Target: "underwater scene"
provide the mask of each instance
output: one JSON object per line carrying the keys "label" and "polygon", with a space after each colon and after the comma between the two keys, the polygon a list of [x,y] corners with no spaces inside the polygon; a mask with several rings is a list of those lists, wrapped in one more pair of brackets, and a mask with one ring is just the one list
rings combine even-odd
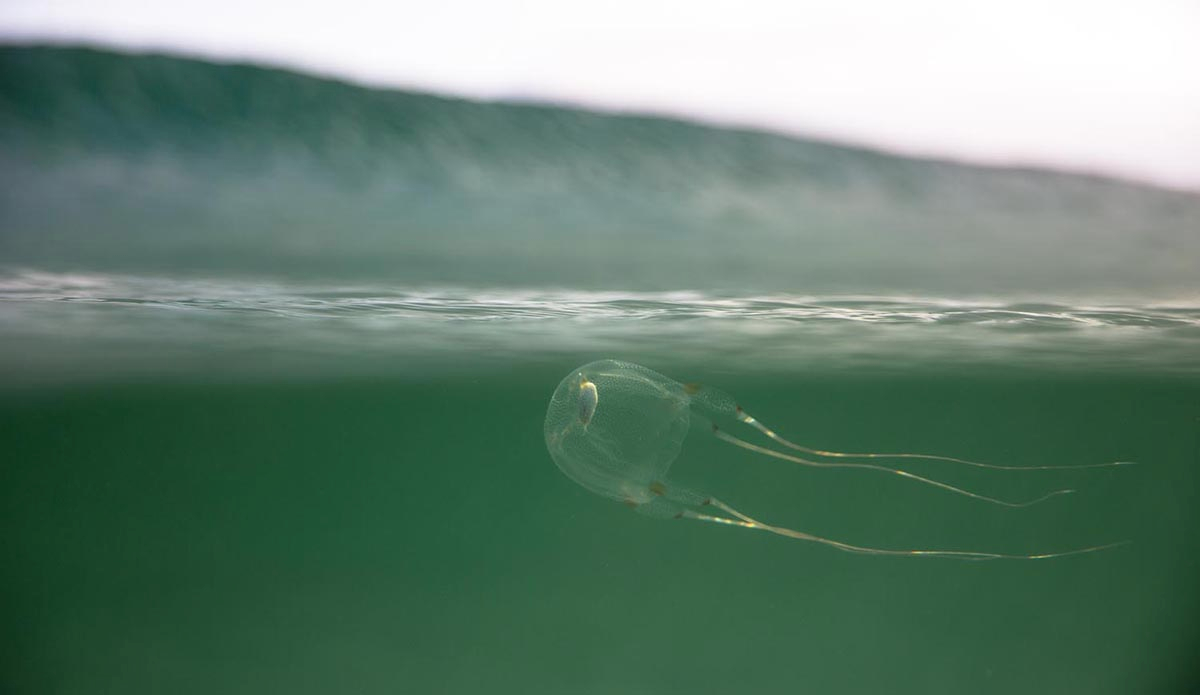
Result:
{"label": "underwater scene", "polygon": [[903,157],[835,143],[646,116],[378,89],[270,68],[80,48],[0,46],[0,418],[4,690],[16,693],[906,693],[1186,693],[1200,684],[1200,194],[1089,175]]}

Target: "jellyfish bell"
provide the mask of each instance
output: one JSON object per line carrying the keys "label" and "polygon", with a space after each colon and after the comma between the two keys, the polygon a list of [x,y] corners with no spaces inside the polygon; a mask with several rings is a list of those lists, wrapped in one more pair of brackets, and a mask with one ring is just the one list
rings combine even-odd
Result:
{"label": "jellyfish bell", "polygon": [[[922,459],[963,464],[998,470],[1038,470],[1119,466],[1130,462],[1069,466],[1003,466],[950,457],[908,453],[897,454],[836,452],[806,447],[787,440],[749,414],[724,392],[697,384],[682,384],[641,365],[613,360],[600,360],[575,369],[560,382],[551,398],[544,425],[545,443],[553,461],[569,478],[595,494],[622,502],[652,516],[684,518],[763,531],[829,545],[845,551],[864,554],[949,557],[964,559],[1039,559],[1097,551],[1120,543],[1045,554],[1013,555],[972,551],[934,550],[888,550],[854,545],[760,522],[709,495],[679,486],[669,479],[670,468],[678,457],[694,417],[704,421],[716,439],[754,453],[807,466],[882,471],[960,495],[1007,507],[1026,507],[1073,490],[1057,490],[1028,501],[1008,501],[970,491],[900,469],[851,459]],[[723,418],[750,428],[774,444],[820,458],[809,459],[741,439],[724,431],[709,420]]]}
{"label": "jellyfish bell", "polygon": [[644,504],[657,496],[651,485],[665,481],[670,466],[678,456],[690,424],[689,398],[682,386],[662,375],[640,366],[613,360],[603,360],[583,366],[563,379],[551,398],[545,423],[546,445],[554,462],[568,477],[592,492],[622,502]]}

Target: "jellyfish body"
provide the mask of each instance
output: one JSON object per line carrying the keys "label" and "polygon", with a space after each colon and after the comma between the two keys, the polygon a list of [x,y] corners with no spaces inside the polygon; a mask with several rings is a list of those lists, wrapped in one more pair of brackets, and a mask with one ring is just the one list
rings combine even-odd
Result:
{"label": "jellyfish body", "polygon": [[611,360],[604,360],[586,365],[565,378],[552,396],[545,424],[546,444],[553,460],[567,476],[593,493],[619,501],[644,505],[658,496],[650,489],[656,482],[662,486],[690,428],[690,399],[683,386],[662,375],[640,366]]}
{"label": "jellyfish body", "polygon": [[[877,470],[975,499],[1008,507],[1028,506],[1072,490],[1057,490],[1029,501],[1008,501],[976,493],[896,468],[845,459],[921,458],[1003,470],[1036,470],[1126,465],[1130,462],[1071,466],[1016,467],[995,465],[949,457],[918,454],[855,454],[812,449],[788,441],[744,411],[730,396],[718,390],[693,384],[682,384],[640,365],[614,360],[600,360],[575,369],[561,381],[550,400],[544,430],[547,448],[555,464],[571,479],[593,493],[623,503],[651,516],[684,518],[756,530],[829,545],[848,552],[881,555],[934,556],[968,559],[1038,559],[1096,551],[1119,543],[1054,553],[1022,555],[946,550],[893,550],[863,547],[760,522],[709,495],[684,488],[670,481],[668,474],[695,419],[702,420],[717,439],[751,452],[807,466]],[[776,444],[829,460],[808,459],[743,440],[720,429],[710,421],[722,417],[748,426]]]}

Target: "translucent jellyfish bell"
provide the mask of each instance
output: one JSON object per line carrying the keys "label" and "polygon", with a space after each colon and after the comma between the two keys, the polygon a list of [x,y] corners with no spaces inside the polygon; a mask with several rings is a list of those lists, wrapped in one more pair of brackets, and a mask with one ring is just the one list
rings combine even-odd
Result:
{"label": "translucent jellyfish bell", "polygon": [[669,468],[677,457],[690,426],[690,399],[683,386],[656,372],[634,364],[605,360],[586,365],[565,378],[552,396],[545,424],[546,442],[553,460],[568,477],[594,493],[616,500],[640,505],[653,501],[657,496],[651,489],[655,484],[666,480]]}
{"label": "translucent jellyfish bell", "polygon": [[[801,446],[785,439],[748,414],[728,394],[695,384],[682,384],[643,366],[614,360],[602,360],[579,367],[564,378],[551,397],[544,428],[547,447],[554,462],[567,476],[591,492],[626,504],[651,516],[684,518],[770,532],[782,536],[826,544],[848,552],[882,555],[935,556],[969,559],[1039,559],[1096,551],[1119,543],[1047,554],[1011,555],[971,551],[933,550],[888,550],[853,545],[757,521],[712,496],[683,488],[670,481],[668,473],[696,416],[717,439],[758,454],[807,466],[865,469],[885,472],[956,494],[1007,507],[1025,507],[1072,490],[1058,490],[1029,501],[1009,501],[983,495],[899,469],[852,459],[925,459],[999,470],[1038,470],[1119,466],[1129,461],[1077,466],[1003,466],[949,457],[907,453],[897,454],[833,452]],[[740,439],[720,429],[713,421],[721,418],[746,425],[773,444],[816,457],[808,459]]]}

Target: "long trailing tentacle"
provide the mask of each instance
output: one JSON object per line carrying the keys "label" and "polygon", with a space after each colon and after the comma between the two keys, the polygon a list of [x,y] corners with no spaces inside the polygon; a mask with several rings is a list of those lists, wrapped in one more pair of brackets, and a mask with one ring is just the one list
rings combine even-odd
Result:
{"label": "long trailing tentacle", "polygon": [[1060,552],[1022,555],[967,551],[941,550],[897,550],[873,548],[855,545],[795,530],[763,523],[744,514],[715,498],[710,498],[705,502],[735,518],[723,517],[701,513],[687,508],[679,515],[684,518],[763,531],[786,537],[829,545],[840,550],[857,554],[920,557],[938,557],[965,560],[1017,559],[1026,560],[1048,559],[1095,552],[1127,544],[1127,541]]}
{"label": "long trailing tentacle", "polygon": [[753,427],[774,441],[788,448],[819,456],[837,458],[911,459],[919,459],[957,463],[987,469],[1016,471],[1027,470],[1062,470],[1102,468],[1137,464],[1131,461],[1120,461],[1092,464],[1063,465],[1013,466],[986,463],[947,456],[912,453],[858,453],[831,451],[802,446],[784,438],[744,411],[740,406],[736,406],[736,419]]}
{"label": "long trailing tentacle", "polygon": [[1021,502],[1008,501],[976,493],[902,470],[873,464],[857,462],[830,462],[809,460],[750,443],[733,436],[721,430],[717,425],[712,424],[712,432],[717,438],[744,449],[779,459],[807,466],[826,468],[848,468],[874,470],[892,474],[949,491],[957,494],[1007,507],[1018,508],[1030,506],[1056,496],[1073,493],[1073,489],[1064,489],[1051,492],[1032,500]]}

